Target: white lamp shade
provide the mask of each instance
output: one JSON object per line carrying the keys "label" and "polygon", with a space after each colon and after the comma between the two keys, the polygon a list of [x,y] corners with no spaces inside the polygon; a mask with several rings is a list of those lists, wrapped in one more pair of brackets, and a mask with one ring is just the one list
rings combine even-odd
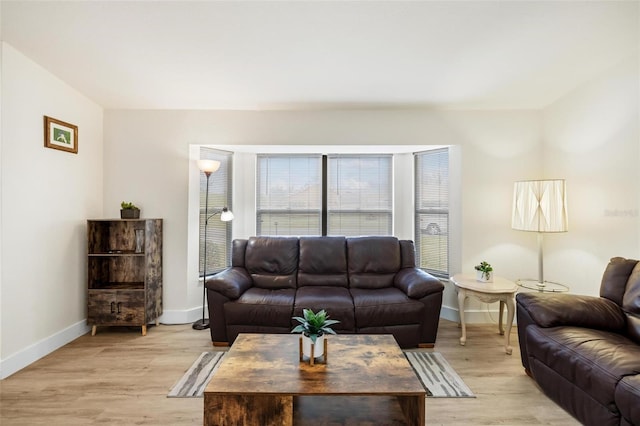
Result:
{"label": "white lamp shade", "polygon": [[221,164],[220,162],[215,160],[202,159],[197,161],[198,166],[201,171],[207,173],[211,173],[216,172],[219,168]]}
{"label": "white lamp shade", "polygon": [[556,180],[540,180],[515,182],[514,189],[512,219],[512,228],[517,230],[549,233],[556,232],[568,232],[568,222],[565,179]]}
{"label": "white lamp shade", "polygon": [[224,222],[230,221],[234,219],[234,216],[232,212],[225,207],[222,211],[221,213],[220,220]]}

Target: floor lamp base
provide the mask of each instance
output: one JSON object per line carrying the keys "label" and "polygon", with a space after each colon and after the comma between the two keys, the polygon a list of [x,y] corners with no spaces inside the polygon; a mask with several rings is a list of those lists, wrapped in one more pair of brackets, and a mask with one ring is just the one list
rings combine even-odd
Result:
{"label": "floor lamp base", "polygon": [[204,318],[199,320],[198,320],[192,324],[192,328],[196,330],[202,330],[207,329],[210,327],[209,320]]}

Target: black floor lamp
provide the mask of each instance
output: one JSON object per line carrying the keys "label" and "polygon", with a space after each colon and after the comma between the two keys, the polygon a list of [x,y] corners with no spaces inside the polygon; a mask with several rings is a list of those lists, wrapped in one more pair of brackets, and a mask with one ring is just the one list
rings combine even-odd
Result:
{"label": "black floor lamp", "polygon": [[232,212],[226,207],[209,215],[208,210],[209,182],[210,175],[214,172],[218,170],[220,166],[220,162],[215,160],[198,160],[198,166],[201,171],[205,173],[206,177],[205,212],[204,235],[204,253],[203,258],[204,262],[203,269],[203,289],[202,312],[202,318],[192,323],[192,328],[198,330],[208,329],[210,325],[209,323],[209,319],[205,317],[206,289],[207,265],[207,229],[209,219],[218,214],[220,214],[220,220],[224,222],[231,221],[234,217]]}

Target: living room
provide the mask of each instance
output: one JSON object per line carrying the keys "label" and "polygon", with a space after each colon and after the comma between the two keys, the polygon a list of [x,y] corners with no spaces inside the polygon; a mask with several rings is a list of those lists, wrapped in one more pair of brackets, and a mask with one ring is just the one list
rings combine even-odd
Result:
{"label": "living room", "polygon": [[[292,147],[375,146],[450,146],[459,153],[456,173],[459,196],[451,206],[458,240],[450,254],[450,273],[469,272],[483,259],[491,262],[498,275],[513,279],[537,275],[537,246],[533,234],[511,230],[512,183],[525,179],[566,178],[570,232],[545,236],[544,257],[546,277],[569,285],[571,293],[597,295],[603,270],[612,256],[638,258],[640,251],[640,160],[638,39],[639,15],[637,2],[167,2],[1,2],[0,9],[2,30],[0,254],[0,378],[5,378],[88,332],[86,321],[86,219],[118,217],[121,200],[139,203],[144,217],[164,218],[164,324],[186,324],[198,319],[202,304],[202,285],[197,278],[197,244],[189,214],[190,194],[200,174],[191,153],[195,145]],[[42,121],[45,114],[78,125],[78,155],[44,148]],[[243,207],[242,197],[252,197],[238,176],[235,189],[233,237],[247,238],[255,221],[255,210]],[[442,317],[455,321],[458,307],[453,286],[446,282]],[[485,320],[484,305],[470,305],[477,321]],[[398,237],[411,239],[412,225]],[[69,23],[56,29],[49,21]]]}

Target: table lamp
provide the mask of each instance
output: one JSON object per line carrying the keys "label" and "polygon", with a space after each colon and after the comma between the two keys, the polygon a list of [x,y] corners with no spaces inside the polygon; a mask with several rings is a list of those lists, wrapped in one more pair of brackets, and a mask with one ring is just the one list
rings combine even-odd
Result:
{"label": "table lamp", "polygon": [[538,289],[544,289],[549,282],[544,280],[543,259],[543,233],[568,232],[568,223],[566,193],[566,184],[564,179],[556,179],[554,180],[532,180],[515,182],[514,187],[512,218],[512,228],[517,230],[533,232],[537,232],[538,248],[538,280],[524,279],[519,281],[535,282]]}

